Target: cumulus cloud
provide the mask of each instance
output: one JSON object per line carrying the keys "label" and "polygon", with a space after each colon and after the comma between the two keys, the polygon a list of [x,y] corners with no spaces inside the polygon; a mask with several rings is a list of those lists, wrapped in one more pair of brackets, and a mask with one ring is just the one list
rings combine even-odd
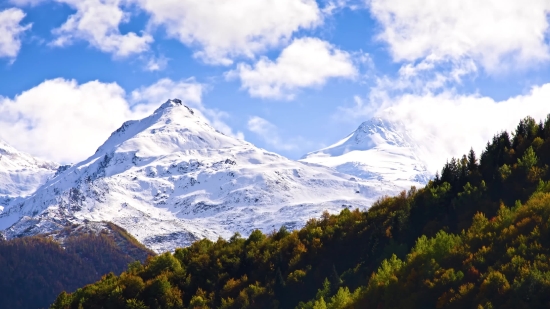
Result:
{"label": "cumulus cloud", "polygon": [[203,85],[196,83],[194,79],[190,79],[179,81],[174,81],[168,78],[164,78],[151,85],[139,88],[131,92],[131,101],[136,104],[157,104],[173,98],[185,98],[185,104],[194,108],[202,107],[201,99],[203,91]]}
{"label": "cumulus cloud", "polygon": [[527,5],[522,1],[508,0],[503,1],[495,0],[478,1],[474,0],[452,1],[422,0],[367,0],[374,18],[381,24],[382,28],[379,38],[387,43],[395,61],[413,61],[431,56],[443,59],[451,59],[472,58],[489,72],[497,71],[508,65],[523,66],[549,60],[550,54],[547,38],[549,27],[548,15],[550,11],[550,2],[546,0],[531,0]]}
{"label": "cumulus cloud", "polygon": [[299,147],[297,145],[291,142],[287,142],[283,141],[279,134],[277,127],[265,119],[257,116],[254,116],[249,118],[247,125],[249,130],[259,136],[265,143],[274,148],[278,150],[294,150]]}
{"label": "cumulus cloud", "polygon": [[94,153],[95,149],[107,138],[114,129],[127,119],[137,117],[130,108],[124,97],[124,90],[116,84],[105,84],[95,81],[79,85],[73,80],[55,79],[46,81],[30,90],[24,92],[12,99],[6,98],[0,98],[0,137],[20,150],[26,151],[38,156],[60,162],[70,162],[84,158]]}
{"label": "cumulus cloud", "polygon": [[231,116],[227,113],[216,109],[206,108],[202,103],[202,94],[204,91],[204,86],[195,82],[193,79],[179,81],[175,81],[165,78],[152,85],[134,90],[131,94],[131,101],[135,104],[144,104],[144,106],[150,106],[166,100],[168,98],[184,98],[185,104],[194,109],[209,121],[211,125],[225,134],[231,136],[244,140],[244,134],[241,132],[233,132],[232,128],[223,121]]}
{"label": "cumulus cloud", "polygon": [[20,37],[22,33],[31,28],[31,24],[21,25],[21,22],[26,14],[22,10],[15,8],[10,8],[0,12],[0,58],[3,57],[14,59],[20,51],[21,45]]}
{"label": "cumulus cloud", "polygon": [[281,98],[292,99],[297,89],[324,85],[329,78],[354,78],[358,73],[352,55],[345,51],[340,50],[329,43],[316,38],[301,38],[295,40],[281,52],[280,56],[274,61],[264,57],[252,66],[242,63],[238,65],[236,70],[231,71],[227,74],[228,78],[238,77],[242,83],[242,87],[247,90],[251,96],[257,97],[281,99]]}
{"label": "cumulus cloud", "polygon": [[404,123],[416,140],[432,173],[441,168],[447,159],[462,155],[472,147],[478,152],[482,151],[486,143],[493,135],[502,130],[513,130],[522,117],[531,116],[538,120],[550,113],[550,84],[535,87],[528,93],[500,101],[475,94],[460,94],[456,89],[465,77],[475,78],[481,69],[493,73],[512,68],[516,69],[550,60],[548,41],[550,2],[543,0],[533,0],[528,7],[516,1],[480,1],[468,0],[460,2],[427,0],[369,0],[369,4],[372,14],[383,26],[379,38],[387,43],[394,60],[403,62],[396,75],[378,77],[367,98],[355,97],[355,104],[350,107],[340,107],[335,118],[361,121],[374,115],[380,115]]}
{"label": "cumulus cloud", "polygon": [[139,54],[149,49],[149,45],[153,42],[152,36],[145,34],[138,35],[132,31],[122,35],[119,29],[119,24],[129,21],[129,14],[121,9],[122,0],[55,0],[58,2],[65,3],[77,10],[76,13],[70,16],[66,22],[60,27],[52,31],[57,36],[56,40],[51,43],[55,46],[65,46],[72,43],[76,40],[84,40],[90,43],[94,47],[104,52],[111,53],[118,57],[124,57],[134,54]]}
{"label": "cumulus cloud", "polygon": [[453,89],[456,85],[461,85],[464,77],[468,77],[473,78],[477,77],[478,69],[474,61],[466,58],[454,60],[444,60],[430,56],[423,60],[417,63],[406,63],[402,65],[395,76],[378,76],[375,80],[375,85],[371,90],[370,98],[375,102],[377,96],[395,95],[406,93],[429,93]]}
{"label": "cumulus cloud", "polygon": [[208,63],[230,65],[234,57],[243,57],[253,58],[256,54],[269,48],[278,46],[289,40],[294,33],[301,29],[312,29],[322,23],[323,15],[315,0],[234,0],[230,1],[222,0],[132,0],[151,15],[150,25],[164,27],[169,36],[177,39],[187,45],[199,48],[195,56]]}
{"label": "cumulus cloud", "polygon": [[548,44],[550,3],[546,0],[533,0],[528,6],[516,1],[484,1],[466,0],[462,2],[426,0],[369,0],[369,5],[373,16],[383,25],[379,38],[387,43],[394,60],[403,62],[396,75],[378,77],[366,98],[355,97],[355,104],[350,107],[340,107],[335,117],[341,120],[354,119],[358,121],[377,115],[402,122],[416,139],[426,162],[432,172],[441,168],[447,159],[464,154],[472,146],[479,154],[492,136],[502,130],[513,130],[521,118],[531,116],[538,120],[550,113],[550,84],[535,87],[528,93],[499,101],[476,94],[460,93],[456,90],[466,76],[475,78],[481,69],[492,74],[508,69],[524,68],[550,59],[550,48]]}
{"label": "cumulus cloud", "polygon": [[373,115],[380,116],[400,122],[406,127],[417,142],[423,157],[430,170],[433,174],[442,167],[446,160],[463,155],[472,147],[479,155],[487,143],[497,133],[504,130],[513,131],[522,118],[530,116],[538,120],[544,119],[550,112],[550,84],[535,87],[528,93],[497,102],[491,98],[478,95],[472,95],[458,94],[452,91],[444,91],[437,94],[432,93],[406,94],[395,96],[377,96],[380,101],[378,110],[374,111],[372,105],[364,103],[363,99],[357,98],[356,105],[347,110],[346,121],[352,120],[361,121]]}
{"label": "cumulus cloud", "polygon": [[125,121],[132,119],[139,119],[148,115],[162,103],[171,98],[180,98],[186,104],[201,110],[212,122],[214,126],[223,122],[216,118],[217,114],[211,117],[211,111],[202,106],[201,101],[203,86],[192,80],[178,81],[162,80],[148,87],[141,88],[128,94],[117,83],[103,83],[96,81],[79,84],[73,80],[67,80],[59,78],[47,81],[12,98],[0,97],[0,138],[17,148],[43,158],[59,162],[77,162],[93,154],[98,147]]}

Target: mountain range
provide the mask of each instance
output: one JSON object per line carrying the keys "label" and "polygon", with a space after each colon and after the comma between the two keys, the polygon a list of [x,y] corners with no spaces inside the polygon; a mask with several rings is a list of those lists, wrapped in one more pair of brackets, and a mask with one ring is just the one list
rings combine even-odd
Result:
{"label": "mountain range", "polygon": [[7,239],[42,234],[58,234],[69,227],[92,226],[94,222],[112,222],[126,230],[147,247],[157,252],[172,251],[178,247],[184,247],[201,238],[228,238],[237,232],[244,236],[257,229],[267,233],[284,226],[290,229],[300,228],[311,218],[319,217],[325,211],[335,213],[347,208],[366,209],[381,196],[394,194],[413,185],[422,186],[430,177],[416,150],[415,144],[402,125],[378,118],[367,121],[347,137],[334,145],[308,154],[298,161],[291,160],[220,132],[209,125],[208,121],[175,98],[163,104],[149,117],[124,123],[88,159],[70,166],[63,166],[33,158],[4,144],[0,144],[0,230]]}

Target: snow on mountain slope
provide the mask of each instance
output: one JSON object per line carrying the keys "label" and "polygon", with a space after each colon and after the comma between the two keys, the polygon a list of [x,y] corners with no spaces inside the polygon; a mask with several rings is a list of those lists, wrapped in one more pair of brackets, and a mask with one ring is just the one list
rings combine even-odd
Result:
{"label": "snow on mountain slope", "polygon": [[199,238],[231,237],[236,231],[245,236],[257,228],[269,232],[284,225],[291,229],[303,226],[308,219],[320,216],[323,211],[337,212],[346,207],[367,208],[380,195],[397,193],[399,187],[385,182],[357,180],[328,168],[304,162],[297,162],[258,148],[251,144],[225,135],[211,127],[203,118],[177,100],[169,100],[146,119],[126,122],[88,159],[71,167],[41,187],[36,193],[22,201],[13,202],[0,215],[0,229],[9,238],[55,231],[71,225],[95,221],[110,221],[124,228],[148,247],[159,252],[187,245]]}
{"label": "snow on mountain slope", "polygon": [[431,176],[421,158],[421,151],[402,124],[393,122],[380,118],[374,118],[361,124],[357,130],[338,142],[326,148],[306,154],[300,161],[314,163],[334,168],[338,171],[369,180],[376,179],[391,182],[405,189],[413,185],[420,186],[428,182]]}
{"label": "snow on mountain slope", "polygon": [[57,164],[37,159],[27,154],[18,151],[0,139],[0,212],[14,199],[32,194],[43,184],[54,175],[58,167]]}

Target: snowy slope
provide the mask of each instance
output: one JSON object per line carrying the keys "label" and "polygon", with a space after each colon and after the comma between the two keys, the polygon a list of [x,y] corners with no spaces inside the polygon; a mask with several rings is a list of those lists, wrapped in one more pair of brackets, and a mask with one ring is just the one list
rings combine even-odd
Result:
{"label": "snowy slope", "polygon": [[357,130],[338,142],[326,148],[306,154],[300,161],[314,163],[334,168],[338,171],[359,177],[363,179],[372,180],[376,179],[393,183],[405,189],[415,186],[421,186],[427,183],[431,176],[421,158],[420,148],[416,144],[402,124],[379,118],[374,118],[361,124]]}
{"label": "snowy slope", "polygon": [[14,202],[0,214],[0,228],[8,238],[55,231],[69,225],[92,221],[110,221],[124,228],[148,247],[158,252],[188,245],[198,238],[206,237],[213,239],[232,236],[235,231],[245,236],[257,228],[269,232],[283,225],[292,228],[302,227],[308,219],[320,216],[323,211],[337,212],[346,207],[367,208],[380,195],[396,193],[400,189],[393,184],[377,181],[358,181],[349,176],[319,165],[293,161],[256,147],[249,143],[225,135],[211,127],[205,120],[177,100],[169,100],[152,115],[139,121],[128,121],[120,128],[88,159],[71,167],[47,183],[34,194],[22,201]]}
{"label": "snowy slope", "polygon": [[0,139],[0,211],[13,200],[19,197],[27,196],[33,193],[50,178],[54,175],[58,167],[57,164],[37,159],[25,153],[18,151]]}

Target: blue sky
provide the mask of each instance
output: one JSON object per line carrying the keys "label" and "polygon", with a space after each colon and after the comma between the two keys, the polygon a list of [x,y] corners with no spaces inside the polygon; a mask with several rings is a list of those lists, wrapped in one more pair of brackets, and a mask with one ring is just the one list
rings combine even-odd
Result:
{"label": "blue sky", "polygon": [[125,120],[143,117],[167,99],[177,96],[201,112],[215,126],[226,133],[245,139],[259,146],[294,159],[341,139],[375,114],[388,115],[404,123],[417,134],[420,143],[434,154],[433,162],[438,165],[450,156],[464,153],[472,146],[480,150],[488,138],[499,130],[512,128],[520,118],[529,115],[541,120],[550,112],[550,0],[534,0],[528,8],[514,0],[495,1],[375,0],[185,0],[3,0],[0,4],[0,137],[17,148],[37,156],[60,162],[76,162],[88,156]]}

